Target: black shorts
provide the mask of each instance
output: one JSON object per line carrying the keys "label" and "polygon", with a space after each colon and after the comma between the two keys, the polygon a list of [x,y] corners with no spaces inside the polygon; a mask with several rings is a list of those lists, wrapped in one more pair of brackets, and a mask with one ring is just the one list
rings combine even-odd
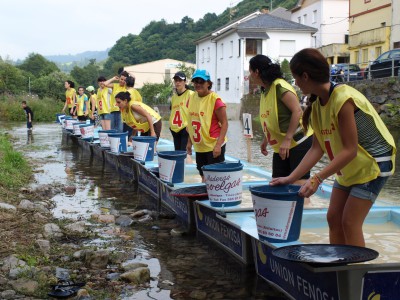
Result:
{"label": "black shorts", "polygon": [[201,168],[202,166],[217,163],[224,162],[225,160],[225,151],[226,145],[221,146],[221,155],[216,158],[213,157],[213,153],[212,151],[208,152],[196,152],[196,160],[197,168],[201,176],[203,176],[203,172]]}
{"label": "black shorts", "polygon": [[[162,119],[160,119],[160,120],[153,124],[154,130],[156,135],[156,139],[157,141],[159,140],[162,128]],[[150,130],[146,131],[148,132],[141,133],[142,136],[150,136]]]}
{"label": "black shorts", "polygon": [[[282,160],[278,153],[273,153],[273,170],[272,177],[274,178],[281,177],[285,177],[291,174],[292,171],[298,166],[305,155],[310,148],[312,144],[312,135],[305,140],[301,143],[295,147],[289,150],[289,159]],[[302,179],[306,179],[310,178],[310,171],[300,178]]]}
{"label": "black shorts", "polygon": [[186,148],[189,136],[187,131],[186,128],[184,128],[178,132],[175,132],[170,129],[171,133],[173,137],[174,142],[174,146],[175,150],[181,150],[186,151]]}

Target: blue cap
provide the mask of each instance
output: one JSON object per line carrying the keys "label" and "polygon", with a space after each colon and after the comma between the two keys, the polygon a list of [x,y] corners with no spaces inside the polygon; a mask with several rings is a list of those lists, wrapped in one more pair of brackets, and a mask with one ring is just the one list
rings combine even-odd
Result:
{"label": "blue cap", "polygon": [[208,71],[204,70],[203,70],[197,69],[199,70],[196,70],[192,76],[192,80],[196,78],[200,78],[206,81],[210,80],[210,75]]}

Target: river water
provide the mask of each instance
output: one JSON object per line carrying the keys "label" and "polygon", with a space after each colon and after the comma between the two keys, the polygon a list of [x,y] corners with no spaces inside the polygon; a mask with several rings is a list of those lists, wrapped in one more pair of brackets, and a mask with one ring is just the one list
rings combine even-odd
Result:
{"label": "river water", "polygon": [[[253,267],[245,267],[209,241],[199,236],[170,236],[170,231],[175,225],[173,220],[161,219],[150,225],[138,225],[134,227],[136,238],[129,249],[137,258],[148,264],[153,278],[148,289],[135,293],[125,292],[123,299],[191,299],[190,295],[194,292],[205,292],[208,299],[287,299],[255,274]],[[37,124],[32,135],[28,135],[24,124],[0,123],[1,131],[9,131],[15,139],[16,148],[24,153],[33,162],[37,161],[42,165],[35,174],[35,185],[58,183],[76,186],[76,193],[71,196],[60,194],[53,198],[57,205],[53,212],[56,216],[75,219],[80,218],[86,219],[92,214],[107,211],[117,211],[122,212],[134,209],[151,208],[152,198],[138,189],[136,184],[119,177],[113,168],[100,162],[68,139],[63,136],[59,124]],[[240,121],[231,121],[229,125],[227,154],[243,160],[247,159],[247,142],[242,136],[243,129]],[[256,129],[250,146],[252,163],[269,170],[271,169],[271,158],[262,156],[259,146],[263,133]],[[397,172],[389,180],[380,196],[392,202],[399,204],[400,179]],[[162,134],[163,138],[172,139],[165,122]],[[323,166],[323,160],[316,168]],[[91,243],[101,243],[100,239]],[[398,143],[398,134],[395,139]]]}

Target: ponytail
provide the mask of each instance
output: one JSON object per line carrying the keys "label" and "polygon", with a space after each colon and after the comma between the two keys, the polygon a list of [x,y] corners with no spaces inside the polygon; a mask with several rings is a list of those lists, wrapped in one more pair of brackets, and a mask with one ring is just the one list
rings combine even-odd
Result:
{"label": "ponytail", "polygon": [[317,96],[313,94],[312,93],[308,99],[307,104],[307,105],[303,113],[302,120],[302,125],[304,129],[305,132],[307,132],[308,128],[310,125],[310,118],[312,110],[312,104],[317,100]]}

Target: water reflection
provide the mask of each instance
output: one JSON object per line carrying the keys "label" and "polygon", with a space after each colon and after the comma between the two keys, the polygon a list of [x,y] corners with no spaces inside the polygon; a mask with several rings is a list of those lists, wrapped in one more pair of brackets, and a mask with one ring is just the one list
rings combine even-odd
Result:
{"label": "water reflection", "polygon": [[33,143],[34,141],[33,133],[32,130],[27,130],[27,143],[28,145]]}

